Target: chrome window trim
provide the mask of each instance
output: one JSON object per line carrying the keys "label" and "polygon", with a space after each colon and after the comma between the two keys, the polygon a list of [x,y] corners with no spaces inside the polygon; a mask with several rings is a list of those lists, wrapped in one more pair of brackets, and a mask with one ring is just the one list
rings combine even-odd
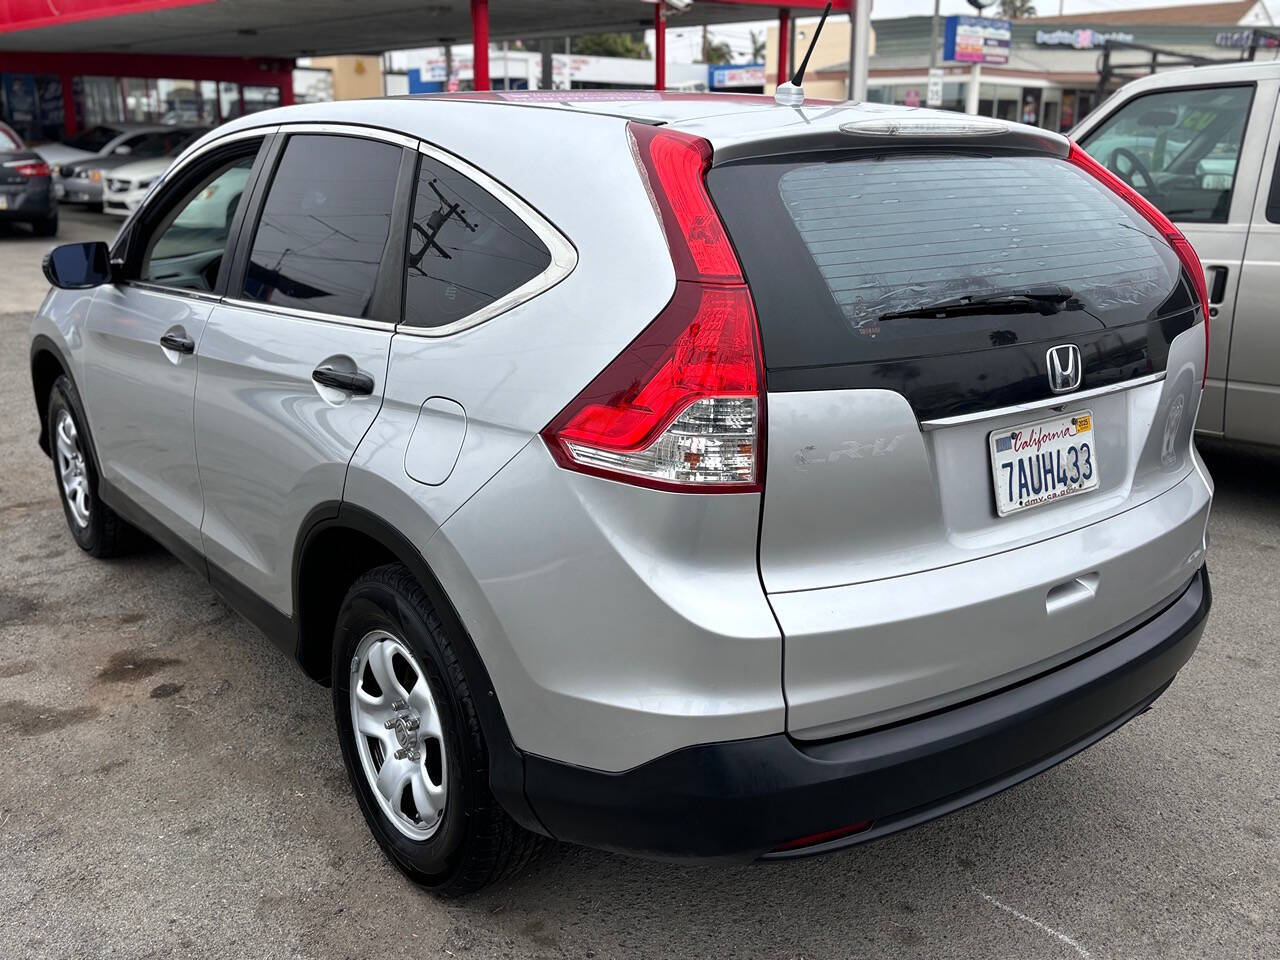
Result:
{"label": "chrome window trim", "polygon": [[420,153],[455,170],[492,195],[529,227],[550,252],[551,258],[547,268],[530,280],[484,307],[450,323],[434,327],[415,326],[401,321],[395,328],[397,333],[416,337],[441,338],[472,328],[514,308],[549,290],[567,277],[576,268],[578,257],[576,249],[568,239],[540,213],[517,194],[483,171],[458,157],[424,141],[418,141],[417,148]]}
{"label": "chrome window trim", "polygon": [[282,123],[275,127],[276,132],[287,135],[304,134],[337,135],[355,137],[386,142],[410,149],[417,149],[420,140],[416,137],[378,127],[338,122],[300,122],[298,123]]}
{"label": "chrome window trim", "polygon": [[154,293],[174,296],[216,304],[224,299],[215,294],[206,292],[165,286],[142,280],[124,280],[115,285],[120,286],[134,288]]}
{"label": "chrome window trim", "polygon": [[265,302],[227,296],[220,299],[220,303],[230,307],[274,314],[295,318],[368,329],[385,331],[389,333],[394,332],[395,326],[392,322],[374,320],[300,309]]}
{"label": "chrome window trim", "polygon": [[924,432],[952,426],[973,423],[1050,408],[1064,407],[1078,400],[1086,400],[1119,392],[1162,381],[1166,378],[1166,373],[1163,371],[1105,386],[1068,394],[1063,394],[1035,401],[967,414],[921,421],[919,426]]}

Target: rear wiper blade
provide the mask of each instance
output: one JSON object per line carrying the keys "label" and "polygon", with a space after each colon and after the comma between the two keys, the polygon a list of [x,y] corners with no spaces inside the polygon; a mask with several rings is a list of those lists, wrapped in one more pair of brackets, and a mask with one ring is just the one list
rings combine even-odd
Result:
{"label": "rear wiper blade", "polygon": [[922,307],[885,313],[877,318],[880,322],[901,318],[924,318],[966,312],[987,307],[1015,308],[1032,307],[1038,312],[1053,313],[1073,304],[1079,306],[1070,287],[1058,284],[1048,284],[983,295],[968,295],[952,298]]}

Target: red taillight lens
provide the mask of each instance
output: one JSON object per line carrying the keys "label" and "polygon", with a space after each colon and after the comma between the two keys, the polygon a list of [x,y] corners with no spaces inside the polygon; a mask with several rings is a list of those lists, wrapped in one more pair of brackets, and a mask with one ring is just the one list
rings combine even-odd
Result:
{"label": "red taillight lens", "polygon": [[710,165],[711,147],[704,139],[646,124],[630,123],[628,129],[635,154],[666,233],[677,279],[711,283],[743,283],[737,258],[705,186],[704,175]]}
{"label": "red taillight lens", "polygon": [[19,175],[32,178],[42,178],[51,176],[51,169],[47,163],[34,161],[17,161],[4,165]]}
{"label": "red taillight lens", "polygon": [[703,139],[633,123],[629,128],[637,160],[667,238],[677,278],[675,294],[659,316],[544,429],[542,436],[561,467],[640,485],[683,492],[751,492],[761,490],[764,428],[764,374],[756,313],[735,254],[703,181],[711,160],[711,148]]}
{"label": "red taillight lens", "polygon": [[1157,229],[1167,239],[1188,275],[1200,303],[1205,329],[1205,368],[1203,373],[1202,388],[1207,377],[1209,342],[1209,298],[1206,277],[1202,264],[1192,245],[1170,219],[1138,192],[1088,154],[1077,143],[1071,142],[1067,160],[1087,172],[1125,200]]}
{"label": "red taillight lens", "polygon": [[664,489],[735,490],[741,492],[759,489],[758,476],[762,412],[760,397],[762,380],[756,318],[747,287],[709,286],[679,282],[674,297],[660,316],[581,392],[544,431],[544,437],[557,461],[564,467]]}

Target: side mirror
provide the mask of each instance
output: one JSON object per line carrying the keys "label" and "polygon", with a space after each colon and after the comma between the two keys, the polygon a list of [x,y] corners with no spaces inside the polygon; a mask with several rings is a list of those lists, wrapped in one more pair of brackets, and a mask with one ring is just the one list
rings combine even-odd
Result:
{"label": "side mirror", "polygon": [[110,282],[112,278],[108,247],[104,242],[66,244],[58,246],[45,256],[43,263],[44,275],[53,286],[63,289],[88,289]]}

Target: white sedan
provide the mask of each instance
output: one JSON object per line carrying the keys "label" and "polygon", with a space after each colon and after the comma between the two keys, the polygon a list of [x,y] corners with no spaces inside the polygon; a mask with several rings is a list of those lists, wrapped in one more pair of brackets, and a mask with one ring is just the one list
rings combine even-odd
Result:
{"label": "white sedan", "polygon": [[126,217],[138,207],[153,185],[173,163],[174,157],[156,157],[122,165],[108,172],[103,181],[103,212]]}

